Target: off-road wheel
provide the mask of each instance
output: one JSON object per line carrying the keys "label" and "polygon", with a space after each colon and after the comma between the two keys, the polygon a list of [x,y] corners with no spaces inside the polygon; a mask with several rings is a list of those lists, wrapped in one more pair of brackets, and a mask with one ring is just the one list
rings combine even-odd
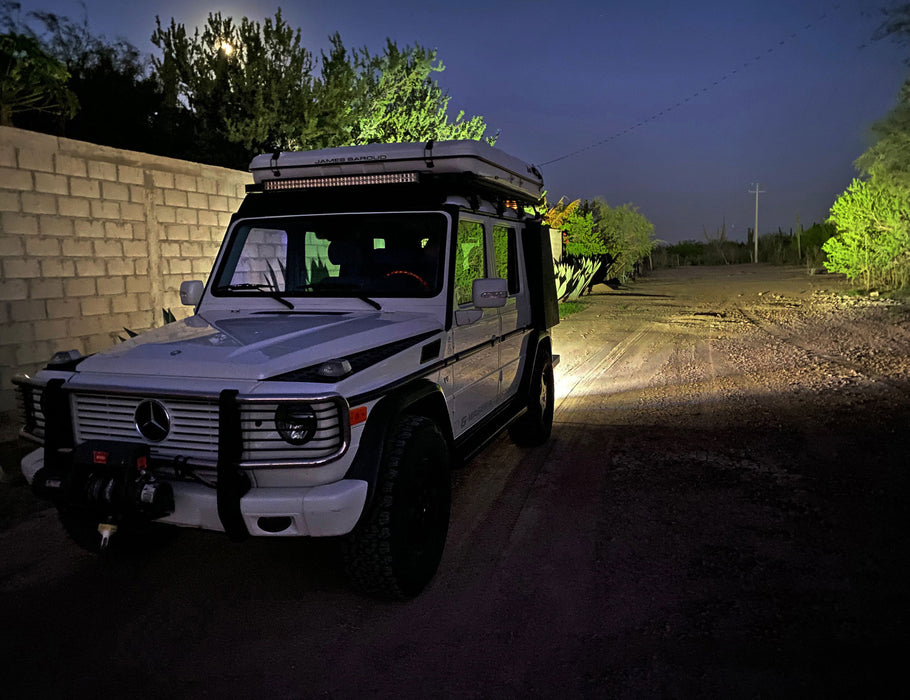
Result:
{"label": "off-road wheel", "polygon": [[363,593],[376,597],[400,600],[411,598],[420,593],[434,576],[440,562],[448,529],[451,495],[449,453],[447,442],[434,422],[424,417],[405,415],[397,419],[386,442],[374,497],[367,512],[343,544],[345,569],[353,585]]}
{"label": "off-road wheel", "polygon": [[554,380],[552,359],[547,347],[537,354],[528,394],[526,412],[509,427],[509,436],[515,444],[524,447],[538,446],[546,442],[551,434],[554,410]]}

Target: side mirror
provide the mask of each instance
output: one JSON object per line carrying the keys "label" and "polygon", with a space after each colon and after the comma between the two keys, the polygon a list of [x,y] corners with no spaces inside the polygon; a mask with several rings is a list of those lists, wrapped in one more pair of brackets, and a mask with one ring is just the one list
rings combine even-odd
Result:
{"label": "side mirror", "polygon": [[203,282],[198,280],[183,281],[180,286],[180,299],[182,305],[189,306],[196,306],[202,298],[204,287]]}
{"label": "side mirror", "polygon": [[506,279],[496,278],[486,278],[482,279],[474,279],[472,287],[472,301],[475,307],[480,308],[495,308],[504,306],[508,298],[508,283]]}

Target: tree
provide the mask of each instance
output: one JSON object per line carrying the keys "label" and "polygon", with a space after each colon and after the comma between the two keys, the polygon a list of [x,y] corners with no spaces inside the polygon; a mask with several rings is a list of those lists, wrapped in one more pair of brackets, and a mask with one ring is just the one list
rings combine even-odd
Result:
{"label": "tree", "polygon": [[[79,100],[80,110],[65,124],[65,134],[69,137],[110,146],[161,153],[169,150],[162,142],[165,135],[155,117],[161,108],[162,94],[156,82],[148,74],[148,64],[136,47],[122,40],[109,42],[102,36],[95,36],[90,32],[87,16],[79,23],[52,13],[34,12],[29,15],[41,24],[41,30],[32,34],[43,43],[45,50],[65,66],[69,75],[68,86]],[[40,120],[32,120],[28,128],[47,130]]]}
{"label": "tree", "polygon": [[66,87],[69,76],[65,66],[46,53],[36,38],[22,34],[10,32],[0,35],[0,125],[13,126],[16,116],[34,113],[41,113],[63,118],[71,118],[78,108],[78,102],[74,94]]}
{"label": "tree", "polygon": [[153,58],[154,70],[163,88],[165,103],[174,115],[192,124],[195,144],[189,156],[201,161],[234,167],[246,167],[252,154],[272,150],[290,150],[303,147],[312,89],[312,55],[300,43],[300,30],[294,30],[284,21],[279,8],[274,19],[267,18],[262,24],[242,18],[239,25],[218,13],[210,14],[203,30],[189,37],[184,26],[172,20],[167,28],[163,28],[159,17],[151,40],[162,52],[161,58]]}
{"label": "tree", "polygon": [[277,150],[298,150],[391,141],[416,141],[460,138],[483,139],[486,127],[481,117],[466,118],[460,112],[453,121],[448,118],[449,98],[431,76],[445,68],[434,52],[417,45],[400,48],[389,39],[383,53],[374,57],[366,48],[348,52],[337,33],[330,37],[331,47],[327,56],[323,51],[321,71],[316,71],[312,54],[300,44],[300,30],[292,30],[277,11],[274,19],[266,19],[262,24],[242,18],[239,24],[219,13],[210,14],[203,30],[189,36],[184,26],[172,20],[165,29],[158,18],[152,41],[161,51],[161,57],[153,59],[155,73],[164,91],[165,102],[171,112],[192,123],[196,146],[192,157],[202,161],[243,168],[253,154]]}
{"label": "tree", "polygon": [[851,185],[832,206],[829,221],[835,226],[837,233],[822,246],[828,258],[824,265],[829,271],[845,273],[850,280],[860,280],[867,290],[874,287],[895,288],[910,282],[910,199],[906,192],[892,187],[878,185],[874,182],[855,179]]}

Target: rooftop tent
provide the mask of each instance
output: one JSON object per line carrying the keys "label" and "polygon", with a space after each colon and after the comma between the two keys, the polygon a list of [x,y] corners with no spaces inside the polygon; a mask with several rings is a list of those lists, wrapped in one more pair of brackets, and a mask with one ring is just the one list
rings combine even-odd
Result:
{"label": "rooftop tent", "polygon": [[301,187],[329,187],[356,184],[386,184],[421,181],[426,178],[470,176],[486,185],[525,202],[536,203],[540,199],[543,189],[542,176],[536,168],[481,141],[463,140],[419,143],[374,144],[309,151],[257,155],[250,166],[256,186],[269,190],[294,189]]}

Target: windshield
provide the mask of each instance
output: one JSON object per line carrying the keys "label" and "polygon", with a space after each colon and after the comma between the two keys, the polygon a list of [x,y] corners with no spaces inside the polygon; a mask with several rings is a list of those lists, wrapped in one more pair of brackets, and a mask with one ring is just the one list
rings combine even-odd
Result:
{"label": "windshield", "polygon": [[235,226],[227,252],[217,273],[213,289],[215,296],[239,294],[290,297],[322,296],[347,297],[433,297],[441,291],[442,285],[447,218],[441,213],[390,213],[305,216],[242,220]]}

